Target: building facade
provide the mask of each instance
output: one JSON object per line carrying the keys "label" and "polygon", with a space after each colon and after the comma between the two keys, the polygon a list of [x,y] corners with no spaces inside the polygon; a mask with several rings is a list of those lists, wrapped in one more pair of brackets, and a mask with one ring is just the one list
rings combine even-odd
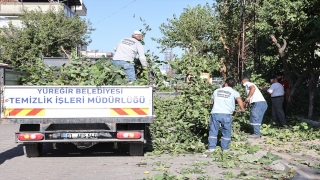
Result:
{"label": "building facade", "polygon": [[82,0],[0,0],[0,28],[8,26],[9,21],[12,21],[13,25],[17,26],[21,26],[20,25],[19,15],[22,15],[22,11],[23,9],[31,11],[32,10],[36,10],[40,7],[42,11],[46,11],[52,9],[57,9],[62,8],[67,16],[71,17],[76,14],[80,16],[86,16],[87,12],[87,9],[85,5]]}
{"label": "building facade", "polygon": [[[66,16],[71,17],[77,14],[80,16],[86,16],[87,14],[87,9],[85,5],[82,0],[0,0],[0,28],[3,28],[8,27],[9,22],[11,21],[13,25],[17,27],[21,27],[21,21],[19,20],[19,16],[22,15],[23,11],[22,10],[32,11],[33,10],[38,10],[39,8],[44,12],[48,11],[49,10],[57,10],[60,8],[62,8],[66,15]],[[77,47],[77,51],[81,52],[80,51],[80,49],[86,50],[86,46],[84,47]]]}

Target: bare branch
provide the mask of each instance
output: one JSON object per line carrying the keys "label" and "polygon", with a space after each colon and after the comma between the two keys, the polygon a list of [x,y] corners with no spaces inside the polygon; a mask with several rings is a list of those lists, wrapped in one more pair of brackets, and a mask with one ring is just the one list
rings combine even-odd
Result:
{"label": "bare branch", "polygon": [[230,49],[226,44],[224,39],[221,35],[219,39],[221,40],[221,41],[223,45],[225,50],[226,50],[229,56],[230,53]]}
{"label": "bare branch", "polygon": [[69,53],[68,55],[62,46],[61,47],[62,51],[66,54],[67,58],[71,61],[71,59],[69,55]]}
{"label": "bare branch", "polygon": [[270,37],[273,43],[275,44],[278,49],[281,49],[281,45],[277,42],[277,40],[273,34],[271,34]]}
{"label": "bare branch", "polygon": [[287,45],[287,41],[283,38],[282,37],[283,42],[283,46],[279,49],[282,53],[284,51]]}

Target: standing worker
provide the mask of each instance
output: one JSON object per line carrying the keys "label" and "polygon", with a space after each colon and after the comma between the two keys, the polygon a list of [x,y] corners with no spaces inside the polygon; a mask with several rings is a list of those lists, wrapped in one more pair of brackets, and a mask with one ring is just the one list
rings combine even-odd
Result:
{"label": "standing worker", "polygon": [[242,112],[244,112],[244,105],[239,93],[232,88],[236,84],[236,80],[233,78],[228,78],[225,82],[224,87],[215,90],[212,96],[212,101],[213,107],[211,112],[211,116],[209,124],[210,129],[209,132],[209,138],[208,136],[209,145],[208,150],[207,148],[206,153],[210,153],[214,151],[216,147],[217,141],[218,132],[221,124],[222,129],[221,148],[224,151],[229,149],[229,145],[231,140],[232,124],[232,115],[235,109],[235,99],[239,105]]}
{"label": "standing worker", "polygon": [[278,72],[276,76],[277,76],[277,79],[280,84],[284,87],[284,96],[283,109],[286,117],[288,104],[291,100],[290,95],[290,84],[286,79],[285,81],[283,72]]}
{"label": "standing worker", "polygon": [[246,77],[242,79],[242,83],[245,88],[247,95],[246,100],[245,98],[245,103],[249,103],[253,106],[251,106],[250,117],[250,124],[252,125],[253,129],[253,133],[252,135],[248,135],[248,138],[261,138],[260,127],[261,126],[264,114],[268,106],[266,101],[262,94],[255,84],[251,82],[249,78]]}
{"label": "standing worker", "polygon": [[280,125],[282,127],[286,125],[287,125],[287,120],[286,122],[285,115],[283,109],[284,94],[284,90],[283,86],[279,83],[276,77],[277,76],[274,76],[270,78],[271,85],[269,89],[267,91],[270,95],[271,93],[272,111],[272,118],[274,121],[278,121],[279,119]]}
{"label": "standing worker", "polygon": [[134,82],[136,79],[134,64],[134,59],[138,53],[139,55],[139,59],[143,67],[147,67],[148,66],[144,52],[144,49],[142,43],[141,45],[142,34],[140,31],[136,30],[137,31],[134,31],[131,38],[126,38],[121,40],[119,44],[115,47],[115,53],[113,57],[113,65],[118,65],[122,67],[130,81],[130,84]]}

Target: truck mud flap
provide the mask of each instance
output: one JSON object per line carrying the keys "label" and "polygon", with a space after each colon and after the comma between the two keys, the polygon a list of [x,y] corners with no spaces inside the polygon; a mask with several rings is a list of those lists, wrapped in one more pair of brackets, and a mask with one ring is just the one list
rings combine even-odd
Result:
{"label": "truck mud flap", "polygon": [[130,143],[130,148],[129,152],[130,156],[143,156],[144,154],[144,149],[143,151],[144,144],[142,143]]}

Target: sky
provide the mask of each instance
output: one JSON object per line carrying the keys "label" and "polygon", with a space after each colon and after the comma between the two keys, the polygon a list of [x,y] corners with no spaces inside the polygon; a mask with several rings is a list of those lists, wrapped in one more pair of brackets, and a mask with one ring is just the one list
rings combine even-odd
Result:
{"label": "sky", "polygon": [[[198,4],[205,5],[208,1],[211,5],[214,0],[82,0],[87,8],[87,16],[83,17],[84,19],[88,20],[92,23],[92,27],[96,29],[96,30],[92,32],[91,37],[92,41],[87,48],[87,50],[99,50],[99,52],[114,52],[113,49],[119,42],[123,38],[131,37],[131,34],[136,30],[145,29],[141,20],[140,17],[144,20],[147,25],[149,25],[152,30],[147,32],[146,36],[143,37],[145,44],[144,46],[145,50],[149,50],[159,56],[160,60],[165,59],[165,55],[157,48],[158,44],[150,38],[160,38],[163,36],[160,31],[159,28],[162,23],[167,23],[167,18],[172,19],[174,14],[175,14],[179,17],[184,8],[197,6]],[[181,50],[177,49],[173,49],[173,54],[181,55]]]}

